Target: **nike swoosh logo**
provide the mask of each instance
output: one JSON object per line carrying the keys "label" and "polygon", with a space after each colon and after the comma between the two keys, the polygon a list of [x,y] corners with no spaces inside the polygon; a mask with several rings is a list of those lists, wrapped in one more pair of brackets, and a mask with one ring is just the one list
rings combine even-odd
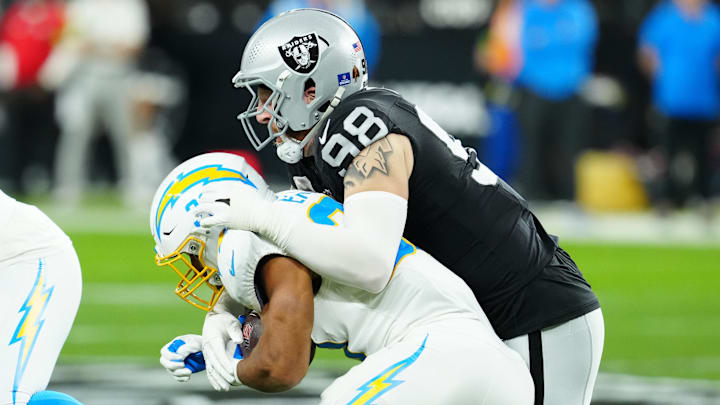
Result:
{"label": "nike swoosh logo", "polygon": [[234,250],[232,251],[231,260],[230,275],[233,276],[235,276],[234,257]]}
{"label": "nike swoosh logo", "polygon": [[163,232],[162,231],[163,235],[168,236],[174,231],[176,227],[173,227],[172,229],[166,232]]}
{"label": "nike swoosh logo", "polygon": [[329,128],[330,120],[328,119],[326,126],[323,133],[321,137],[319,137],[319,142],[324,145],[327,140],[327,132]]}

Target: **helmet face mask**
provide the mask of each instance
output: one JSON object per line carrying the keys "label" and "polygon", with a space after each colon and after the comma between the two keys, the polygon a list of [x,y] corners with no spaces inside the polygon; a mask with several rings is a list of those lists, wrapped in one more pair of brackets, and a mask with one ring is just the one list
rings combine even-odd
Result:
{"label": "helmet face mask", "polygon": [[206,264],[204,257],[204,253],[206,246],[205,241],[196,237],[188,237],[178,249],[170,255],[163,257],[156,255],[156,264],[161,267],[168,266],[181,278],[175,289],[175,294],[185,301],[197,308],[207,311],[211,310],[219,298],[225,287],[219,284],[212,282],[217,273],[217,269]]}
{"label": "helmet face mask", "polygon": [[[232,80],[236,88],[244,88],[250,92],[252,100],[246,111],[238,115],[248,139],[256,150],[261,150],[278,137],[288,138],[286,134],[289,130],[297,132],[313,129],[325,114],[325,107],[333,99],[352,94],[366,87],[368,79],[364,51],[354,30],[341,18],[324,10],[312,9],[296,9],[279,15],[269,20],[256,31],[247,43],[242,57],[240,70]],[[267,125],[268,134],[264,137],[258,136],[251,120],[264,113],[269,113],[271,118]],[[263,85],[272,91],[271,95],[262,107],[253,86]],[[311,82],[315,86],[315,98],[309,101],[303,96]],[[296,156],[298,152],[277,154],[286,163],[296,163],[285,159],[291,156]]]}
{"label": "helmet face mask", "polygon": [[[286,97],[282,90],[260,77],[252,77],[246,78],[237,76],[232,80],[236,88],[245,88],[251,95],[251,100],[246,110],[237,116],[251,144],[256,150],[260,150],[279,137],[285,134],[288,128],[288,122],[275,111],[279,112]],[[267,134],[263,137],[257,134],[254,127],[254,122],[257,116],[265,112],[269,113],[271,118],[267,124]],[[264,100],[262,107],[258,108],[261,102],[256,87],[261,85],[270,89],[271,93],[267,100]]]}

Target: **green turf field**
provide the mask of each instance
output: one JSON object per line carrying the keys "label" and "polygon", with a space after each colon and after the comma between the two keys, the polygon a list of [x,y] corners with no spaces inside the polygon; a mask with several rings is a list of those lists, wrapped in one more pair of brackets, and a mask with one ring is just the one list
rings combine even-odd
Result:
{"label": "green turf field", "polygon": [[[602,371],[655,376],[720,379],[720,298],[717,291],[720,286],[720,248],[592,244],[564,244],[565,248],[573,255],[600,298],[606,321],[606,338]],[[60,362],[156,362],[161,346],[176,335],[187,333],[199,333],[204,313],[183,302],[172,293],[177,277],[169,270],[161,270],[153,263],[153,244],[151,236],[70,232],[82,264],[84,276],[83,298],[76,321],[61,355]],[[343,358],[339,351],[319,351],[314,366],[347,367],[355,362]]]}

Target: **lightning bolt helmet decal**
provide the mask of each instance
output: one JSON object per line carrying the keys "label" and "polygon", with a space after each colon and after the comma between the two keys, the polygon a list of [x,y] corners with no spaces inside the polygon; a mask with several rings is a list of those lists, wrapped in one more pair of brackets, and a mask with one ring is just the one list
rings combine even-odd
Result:
{"label": "lightning bolt helmet decal", "polygon": [[252,187],[258,189],[244,174],[239,171],[225,167],[221,164],[211,164],[196,168],[186,173],[180,173],[175,180],[169,184],[165,190],[156,210],[155,227],[156,235],[161,239],[160,225],[163,217],[167,209],[173,207],[180,196],[187,191],[197,185],[206,185],[213,182],[228,181],[239,181]]}

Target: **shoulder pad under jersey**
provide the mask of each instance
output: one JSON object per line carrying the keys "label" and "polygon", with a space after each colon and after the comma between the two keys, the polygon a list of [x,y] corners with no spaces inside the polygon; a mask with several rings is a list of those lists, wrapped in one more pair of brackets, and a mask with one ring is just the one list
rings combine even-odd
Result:
{"label": "shoulder pad under jersey", "polygon": [[285,255],[280,248],[251,232],[238,230],[228,230],[220,234],[218,242],[218,255],[217,260],[219,273],[226,291],[232,298],[248,308],[260,312],[262,311],[262,304],[255,283],[255,273],[258,264],[263,257],[274,254]]}
{"label": "shoulder pad under jersey", "polygon": [[330,115],[317,139],[316,148],[317,164],[322,172],[332,171],[343,178],[347,168],[355,157],[364,149],[371,144],[383,138],[395,130],[395,126],[390,117],[390,111],[397,102],[402,99],[396,92],[386,89],[370,88],[351,95],[340,103]]}

